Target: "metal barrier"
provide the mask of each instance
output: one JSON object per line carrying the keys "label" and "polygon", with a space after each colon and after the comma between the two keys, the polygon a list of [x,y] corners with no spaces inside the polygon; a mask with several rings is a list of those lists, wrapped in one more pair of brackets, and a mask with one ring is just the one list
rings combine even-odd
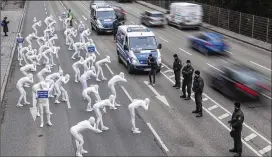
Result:
{"label": "metal barrier", "polygon": [[[203,18],[203,22],[234,32],[243,35],[259,40],[269,43],[272,43],[272,19],[267,18],[248,14],[243,13],[218,7],[213,6],[204,4],[201,4],[203,8],[204,15]],[[163,8],[168,10],[169,9],[169,5],[174,2],[181,2],[181,0],[180,1],[174,0],[149,0],[147,2],[152,4]]]}

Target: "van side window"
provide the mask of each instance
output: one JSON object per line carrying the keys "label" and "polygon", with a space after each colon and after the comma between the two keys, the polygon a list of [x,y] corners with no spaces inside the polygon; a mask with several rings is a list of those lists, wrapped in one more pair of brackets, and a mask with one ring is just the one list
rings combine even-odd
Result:
{"label": "van side window", "polygon": [[125,45],[129,46],[128,45],[128,37],[126,36],[124,44]]}

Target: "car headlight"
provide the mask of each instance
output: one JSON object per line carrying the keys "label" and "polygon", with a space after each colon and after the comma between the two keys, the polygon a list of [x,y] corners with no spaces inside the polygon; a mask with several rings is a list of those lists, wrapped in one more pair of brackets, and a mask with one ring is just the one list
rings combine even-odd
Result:
{"label": "car headlight", "polygon": [[99,20],[97,22],[99,28],[103,28],[103,26]]}
{"label": "car headlight", "polygon": [[132,64],[138,64],[138,60],[136,58],[132,58]]}

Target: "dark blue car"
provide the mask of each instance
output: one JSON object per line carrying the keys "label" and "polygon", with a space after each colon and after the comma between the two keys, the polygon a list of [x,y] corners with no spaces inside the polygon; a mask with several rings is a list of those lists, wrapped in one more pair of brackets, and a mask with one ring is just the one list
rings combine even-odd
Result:
{"label": "dark blue car", "polygon": [[224,40],[223,36],[219,34],[211,32],[202,32],[198,35],[189,37],[189,40],[192,48],[197,50],[207,56],[212,53],[215,54],[228,54],[228,46]]}

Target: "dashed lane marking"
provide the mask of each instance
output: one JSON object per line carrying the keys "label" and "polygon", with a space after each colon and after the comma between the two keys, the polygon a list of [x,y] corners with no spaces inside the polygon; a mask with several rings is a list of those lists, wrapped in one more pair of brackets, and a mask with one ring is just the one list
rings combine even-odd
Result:
{"label": "dashed lane marking", "polygon": [[76,20],[75,22],[74,20],[75,24],[77,24]]}
{"label": "dashed lane marking", "polygon": [[271,149],[271,145],[269,145],[267,146],[261,150],[258,152],[263,155],[264,154],[270,151]]}
{"label": "dashed lane marking", "polygon": [[206,63],[207,65],[215,69],[216,70],[222,72],[220,73],[225,73],[219,69],[208,63]]}
{"label": "dashed lane marking", "polygon": [[168,43],[169,42],[165,39],[161,37],[159,37],[160,39]]}
{"label": "dashed lane marking", "polygon": [[271,69],[265,67],[252,61],[250,61],[251,63],[263,68],[269,71],[271,71]]}
{"label": "dashed lane marking", "polygon": [[210,111],[219,107],[216,105],[214,105],[208,108],[209,112]]}
{"label": "dashed lane marking", "polygon": [[122,86],[121,87],[122,89],[132,103],[133,100],[131,96],[130,96],[126,89]]}
{"label": "dashed lane marking", "polygon": [[258,136],[254,133],[253,133],[244,138],[245,141],[249,141]]}
{"label": "dashed lane marking", "polygon": [[47,16],[47,11],[46,14]]}
{"label": "dashed lane marking", "polygon": [[192,55],[192,54],[188,52],[183,49],[180,48],[178,49],[190,55]]}
{"label": "dashed lane marking", "polygon": [[114,74],[110,67],[109,68],[108,64],[105,64],[108,69],[112,75]]}
{"label": "dashed lane marking", "polygon": [[158,141],[162,146],[165,151],[168,152],[169,150],[168,149],[163,142],[159,136],[153,128],[151,124],[149,123],[147,123],[148,126]]}
{"label": "dashed lane marking", "polygon": [[230,115],[226,113],[222,115],[217,118],[221,120],[226,118]]}

